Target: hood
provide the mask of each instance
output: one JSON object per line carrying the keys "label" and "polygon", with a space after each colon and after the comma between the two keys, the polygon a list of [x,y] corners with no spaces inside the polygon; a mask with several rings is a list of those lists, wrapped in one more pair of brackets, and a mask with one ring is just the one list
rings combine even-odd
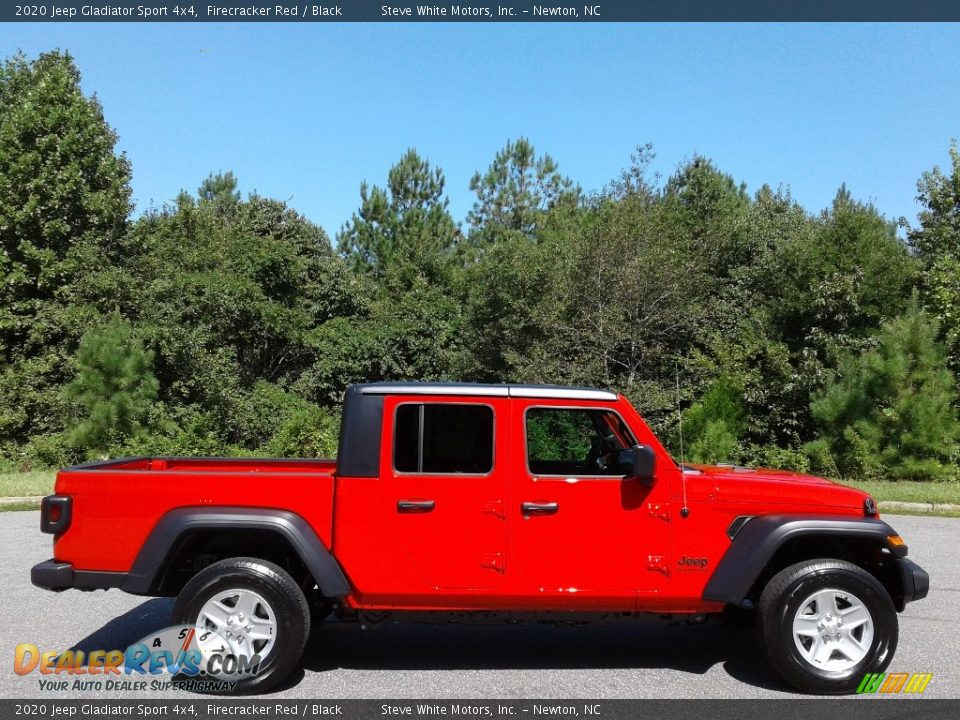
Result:
{"label": "hood", "polygon": [[715,487],[717,500],[721,502],[756,502],[768,504],[808,505],[812,507],[857,509],[862,511],[869,497],[867,493],[820,477],[787,471],[765,468],[753,468],[729,465],[706,466],[686,464],[688,480],[698,476]]}

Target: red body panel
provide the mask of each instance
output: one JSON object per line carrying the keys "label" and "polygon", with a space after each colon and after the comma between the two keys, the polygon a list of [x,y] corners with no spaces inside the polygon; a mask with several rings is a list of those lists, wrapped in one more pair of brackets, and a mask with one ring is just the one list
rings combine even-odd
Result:
{"label": "red body panel", "polygon": [[296,512],[305,518],[325,544],[332,545],[333,485],[334,461],[278,461],[198,459],[139,459],[94,469],[65,470],[58,473],[54,492],[73,498],[72,521],[68,531],[55,539],[54,552],[56,560],[72,563],[76,570],[128,571],[148,535],[163,515],[176,508],[195,506],[233,506],[278,508]]}
{"label": "red body panel", "polygon": [[[720,604],[702,601],[704,586],[731,543],[725,531],[736,516],[788,513],[862,516],[865,494],[824,480],[775,471],[704,467],[683,473],[627,400],[566,400],[512,397],[430,396],[429,403],[461,403],[489,405],[494,414],[494,461],[488,473],[452,475],[396,472],[393,467],[393,428],[396,408],[403,403],[424,402],[423,396],[394,394],[384,397],[379,478],[336,476],[334,461],[193,459],[136,459],[98,468],[65,470],[58,475],[56,493],[73,497],[73,523],[55,542],[55,558],[82,570],[128,571],[147,536],[165,512],[187,506],[242,506],[283,509],[303,516],[334,555],[353,588],[345,602],[354,608],[422,610],[462,609],[699,612],[720,610]],[[652,483],[616,476],[561,477],[535,474],[527,468],[525,414],[531,408],[547,407],[615,410],[638,442],[652,447],[656,454],[656,477]],[[556,513],[541,516],[522,513],[522,503],[557,503]],[[398,512],[398,502],[434,502],[431,512],[407,514]]]}

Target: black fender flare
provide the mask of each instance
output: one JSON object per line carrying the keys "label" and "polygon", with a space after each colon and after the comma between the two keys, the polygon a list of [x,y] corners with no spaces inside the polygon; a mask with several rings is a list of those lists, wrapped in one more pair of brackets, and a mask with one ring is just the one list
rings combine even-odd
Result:
{"label": "black fender flare", "polygon": [[122,582],[121,588],[126,592],[142,595],[152,595],[156,584],[163,576],[170,553],[184,534],[197,530],[266,530],[280,535],[288,542],[310,572],[323,595],[327,597],[341,597],[350,593],[350,585],[336,560],[307,521],[301,516],[289,511],[277,509],[212,506],[181,507],[168,512],[158,521],[143,544],[130,570]]}
{"label": "black fender flare", "polygon": [[[817,536],[846,539],[869,539],[891,549],[886,538],[897,533],[884,521],[873,518],[847,518],[823,516],[767,515],[751,518],[735,536],[730,546],[716,567],[703,592],[703,599],[737,605],[744,601],[763,569],[783,544],[801,536]],[[896,554],[900,557],[906,556],[907,546],[898,546]]]}

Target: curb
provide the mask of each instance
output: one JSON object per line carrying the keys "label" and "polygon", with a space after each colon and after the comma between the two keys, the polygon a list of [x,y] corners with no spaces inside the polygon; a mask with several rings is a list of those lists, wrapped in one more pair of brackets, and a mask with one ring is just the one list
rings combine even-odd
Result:
{"label": "curb", "polygon": [[15,505],[32,503],[38,506],[43,498],[43,496],[25,496],[21,497],[6,497],[0,498],[0,506],[9,505]]}
{"label": "curb", "polygon": [[882,501],[877,504],[881,510],[895,510],[932,511],[960,512],[960,505],[949,503],[930,503],[910,502],[888,501]]}

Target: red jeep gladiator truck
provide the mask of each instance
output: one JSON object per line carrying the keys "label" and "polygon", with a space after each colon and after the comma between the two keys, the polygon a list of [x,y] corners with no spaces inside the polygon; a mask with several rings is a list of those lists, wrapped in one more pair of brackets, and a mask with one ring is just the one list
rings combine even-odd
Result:
{"label": "red jeep gladiator truck", "polygon": [[54,558],[32,568],[32,583],[51,590],[116,588],[144,596],[177,596],[171,622],[217,633],[239,657],[257,656],[257,672],[241,678],[234,691],[262,691],[282,680],[299,662],[312,626],[330,614],[371,624],[386,620],[465,621],[484,619],[572,621],[629,618],[645,612],[698,620],[729,608],[755,610],[766,657],[782,678],[801,690],[817,693],[851,693],[866,673],[885,670],[899,640],[897,612],[928,593],[929,575],[907,558],[907,545],[880,516],[869,495],[824,479],[771,470],[677,465],[625,397],[606,390],[525,385],[378,383],[352,386],[346,390],[337,460],[180,458],[132,458],[90,463],[61,470],[53,494],[42,503],[41,528],[54,536]]}

